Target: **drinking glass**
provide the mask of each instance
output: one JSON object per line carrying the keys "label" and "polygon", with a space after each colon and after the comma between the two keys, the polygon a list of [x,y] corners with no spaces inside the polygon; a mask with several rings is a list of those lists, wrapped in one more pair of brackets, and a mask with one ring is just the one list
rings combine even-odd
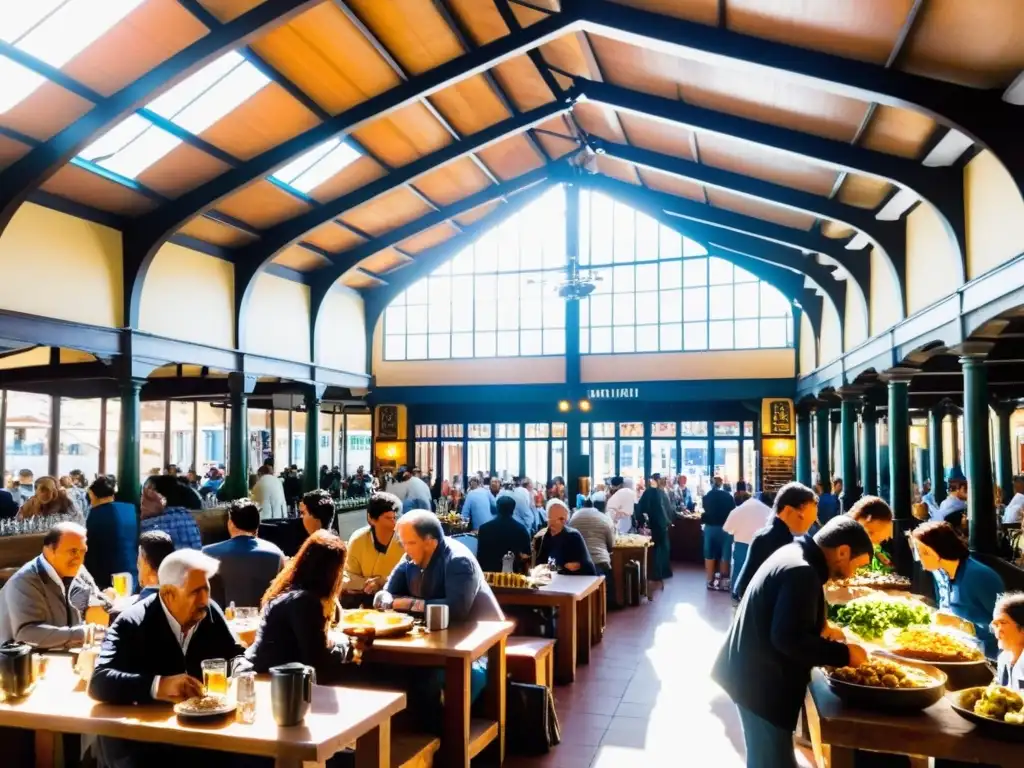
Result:
{"label": "drinking glass", "polygon": [[206,695],[213,695],[226,696],[228,691],[227,661],[223,659],[211,659],[202,661],[201,667],[203,674],[203,683]]}
{"label": "drinking glass", "polygon": [[237,704],[236,715],[237,722],[251,724],[255,721],[256,707],[255,674],[252,670],[236,673],[235,678],[236,704]]}
{"label": "drinking glass", "polygon": [[112,586],[118,597],[123,598],[130,596],[132,593],[132,576],[129,572],[112,573]]}

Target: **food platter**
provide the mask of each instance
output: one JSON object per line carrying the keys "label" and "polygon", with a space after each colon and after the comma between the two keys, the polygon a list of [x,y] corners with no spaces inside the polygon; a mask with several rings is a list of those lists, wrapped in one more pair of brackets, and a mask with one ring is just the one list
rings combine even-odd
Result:
{"label": "food platter", "polygon": [[891,628],[904,628],[912,625],[928,623],[931,619],[932,612],[929,607],[919,601],[909,597],[887,595],[883,593],[875,593],[853,599],[841,605],[833,604],[829,606],[829,619],[866,640],[878,640]]}
{"label": "food platter", "polygon": [[864,709],[892,712],[912,712],[924,709],[938,702],[943,696],[947,677],[944,672],[932,666],[915,662],[897,661],[872,656],[867,663],[857,668],[847,667],[825,670],[825,680],[832,691],[847,705]]}
{"label": "food platter", "polygon": [[224,716],[236,710],[237,704],[224,696],[209,695],[190,698],[175,705],[173,710],[177,716],[183,719],[197,720]]}
{"label": "food platter", "polygon": [[840,587],[866,587],[884,590],[911,590],[911,581],[905,577],[892,573],[870,572],[860,572],[846,579],[836,580],[830,583]]}
{"label": "food platter", "polygon": [[[947,694],[947,699],[955,712],[965,719],[975,724],[979,731],[990,737],[1007,741],[1024,742],[1024,723],[1010,722],[976,711],[976,704],[982,699],[986,698],[986,693],[993,691],[1005,698],[1005,692],[1016,693],[999,685],[973,687]],[[1024,712],[1015,705],[1006,709],[1016,715],[1015,719],[1024,720]],[[1017,695],[1017,702],[1021,697]]]}
{"label": "food platter", "polygon": [[936,664],[976,665],[985,663],[984,653],[963,634],[931,626],[911,626],[904,628],[894,628],[885,633],[885,644],[892,654],[901,658]]}
{"label": "food platter", "polygon": [[368,609],[343,610],[337,629],[343,632],[347,629],[373,629],[375,637],[392,637],[406,634],[414,627],[414,617],[408,614],[394,611],[379,611]]}
{"label": "food platter", "polygon": [[652,546],[652,542],[650,537],[639,534],[617,534],[615,537],[615,548],[644,548]]}

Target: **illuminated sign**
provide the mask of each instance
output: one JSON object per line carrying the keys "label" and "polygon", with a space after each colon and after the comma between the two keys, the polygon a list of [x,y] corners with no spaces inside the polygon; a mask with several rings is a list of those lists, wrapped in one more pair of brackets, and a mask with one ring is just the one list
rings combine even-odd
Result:
{"label": "illuminated sign", "polygon": [[640,398],[640,389],[637,387],[611,387],[609,388],[588,389],[587,394],[588,399],[593,400],[631,400]]}

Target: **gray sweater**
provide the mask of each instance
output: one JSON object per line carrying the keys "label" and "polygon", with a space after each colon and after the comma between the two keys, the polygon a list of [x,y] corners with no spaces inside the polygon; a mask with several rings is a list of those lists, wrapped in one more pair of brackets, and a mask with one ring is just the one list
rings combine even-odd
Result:
{"label": "gray sweater", "polygon": [[97,590],[91,577],[84,567],[71,582],[66,603],[64,592],[47,571],[41,555],[21,567],[0,590],[0,643],[14,641],[23,642],[44,649],[65,649],[81,645],[85,636],[83,616],[89,604],[90,595]]}
{"label": "gray sweater", "polygon": [[588,508],[580,508],[573,515],[570,524],[582,534],[591,557],[596,565],[611,566],[611,552],[614,548],[616,531],[615,527],[610,518],[604,513],[596,509]]}

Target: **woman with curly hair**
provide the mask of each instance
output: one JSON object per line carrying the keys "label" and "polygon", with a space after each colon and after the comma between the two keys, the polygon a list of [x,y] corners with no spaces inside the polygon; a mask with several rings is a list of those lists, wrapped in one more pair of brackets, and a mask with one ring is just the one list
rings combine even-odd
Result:
{"label": "woman with curly hair", "polygon": [[259,673],[265,673],[272,667],[291,662],[302,663],[315,668],[318,684],[336,682],[348,676],[356,645],[344,637],[335,642],[328,638],[328,628],[335,615],[342,586],[345,558],[345,544],[339,537],[327,530],[318,530],[309,536],[297,553],[272,582],[262,599],[262,617],[255,641],[245,655]]}

